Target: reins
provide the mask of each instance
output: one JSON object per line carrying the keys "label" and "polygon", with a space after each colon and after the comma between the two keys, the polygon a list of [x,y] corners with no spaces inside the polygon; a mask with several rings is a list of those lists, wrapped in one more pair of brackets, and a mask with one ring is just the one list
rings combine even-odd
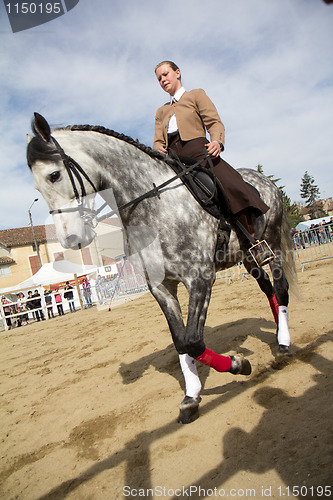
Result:
{"label": "reins", "polygon": [[[61,158],[70,180],[77,203],[77,207],[50,210],[51,215],[78,211],[81,217],[93,228],[101,221],[111,217],[126,209],[139,203],[145,199],[155,196],[160,199],[160,191],[173,182],[188,175],[205,161],[207,161],[213,175],[214,183],[214,189],[208,198],[208,202],[213,199],[217,190],[217,179],[214,170],[214,165],[206,149],[204,158],[190,165],[184,164],[173,150],[170,151],[173,158],[180,168],[180,172],[175,175],[166,181],[157,186],[153,182],[153,188],[147,192],[124,204],[118,207],[116,211],[112,211],[100,216],[97,216],[108,206],[108,202],[104,202],[101,207],[96,210],[84,207],[83,201],[85,196],[87,195],[84,183],[83,178],[90,184],[96,194],[98,192],[97,188],[82,167],[72,158],[65,153],[63,149],[55,138],[51,136],[52,140],[57,152]],[[243,233],[251,243],[253,248],[258,247],[258,242],[237,219],[234,215],[230,213],[229,217],[233,222]],[[80,195],[75,182],[75,177],[78,182],[81,190]]]}
{"label": "reins", "polygon": [[[147,192],[141,195],[127,203],[120,206],[118,209],[120,211],[130,207],[146,199],[151,197],[156,196],[160,199],[160,191],[171,183],[191,173],[194,169],[202,164],[202,162],[206,160],[206,158],[200,160],[193,164],[188,166],[182,163],[176,153],[172,150],[172,155],[175,160],[182,171],[161,184],[157,186],[153,182],[153,188]],[[117,213],[113,211],[107,214],[106,214],[101,217],[97,217],[97,222],[106,218],[110,217]],[[108,204],[104,203],[103,208]]]}
{"label": "reins", "polygon": [[[72,158],[65,153],[63,149],[55,138],[51,136],[53,142],[66,170],[73,188],[74,194],[78,205],[76,207],[56,209],[49,212],[52,215],[79,211],[80,215],[90,224],[95,217],[97,223],[118,213],[113,211],[98,217],[98,216],[108,204],[105,202],[99,209],[94,210],[84,207],[83,200],[86,195],[86,191],[82,177],[91,185],[95,193],[99,192],[96,187],[82,167]],[[186,165],[182,163],[176,153],[171,151],[173,158],[181,169],[179,173],[157,186],[153,182],[153,188],[147,192],[128,202],[118,207],[118,211],[124,210],[132,206],[137,204],[145,199],[156,196],[160,199],[160,194],[161,190],[173,182],[191,173],[196,168],[201,165],[203,161],[208,160],[211,168],[213,168],[211,159],[206,151],[206,157],[191,165]],[[79,194],[75,181],[75,177],[80,185],[81,194]],[[212,193],[211,197],[215,196]],[[216,189],[216,181],[215,186]]]}

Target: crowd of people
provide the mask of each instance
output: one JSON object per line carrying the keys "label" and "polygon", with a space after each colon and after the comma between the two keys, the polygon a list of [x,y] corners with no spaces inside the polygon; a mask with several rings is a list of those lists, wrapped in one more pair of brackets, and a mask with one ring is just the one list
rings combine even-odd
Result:
{"label": "crowd of people", "polygon": [[[33,292],[29,290],[26,298],[22,291],[17,294],[16,301],[10,301],[6,296],[2,296],[2,304],[6,322],[9,329],[15,326],[20,326],[29,324],[31,320],[42,321],[46,319],[42,307],[42,299],[37,289]],[[321,245],[329,242],[333,242],[333,216],[328,222],[324,218],[320,224],[312,224],[307,231],[294,230],[292,233],[296,248],[305,248],[309,245]],[[67,281],[63,289],[45,290],[44,296],[48,318],[50,319],[55,317],[53,304],[56,305],[58,316],[62,316],[65,314],[63,306],[63,298],[67,301],[71,313],[76,312],[74,293],[74,287]],[[105,278],[98,275],[95,285],[96,294],[98,302],[102,303],[114,293],[114,281]],[[82,295],[84,308],[89,308],[93,306],[92,293],[91,285],[87,278],[83,278],[81,284]]]}
{"label": "crowd of people", "polygon": [[[4,294],[1,299],[6,323],[9,330],[16,326],[20,327],[28,324],[32,321],[44,321],[45,317],[42,305],[42,297],[37,289],[33,291],[28,291],[27,296],[22,292],[17,293],[16,300],[10,300]],[[44,297],[47,314],[49,319],[56,317],[53,305],[57,306],[56,307],[58,317],[65,314],[63,305],[65,300],[68,304],[70,314],[76,311],[74,291],[74,287],[67,281],[64,287],[60,290],[58,286],[53,290],[44,290]],[[84,307],[91,307],[93,306],[91,285],[87,278],[83,278],[81,284],[84,303]]]}
{"label": "crowd of people", "polygon": [[310,245],[321,245],[333,241],[333,218],[332,216],[328,222],[323,218],[322,222],[315,224],[311,224],[306,231],[295,230],[292,234],[295,244],[297,248],[305,248]]}

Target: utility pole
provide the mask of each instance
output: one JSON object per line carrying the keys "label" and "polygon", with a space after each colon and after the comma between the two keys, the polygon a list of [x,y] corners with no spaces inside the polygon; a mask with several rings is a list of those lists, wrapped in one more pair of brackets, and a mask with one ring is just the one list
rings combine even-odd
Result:
{"label": "utility pole", "polygon": [[28,210],[29,218],[32,231],[33,239],[37,254],[40,267],[40,268],[42,267],[42,263],[39,250],[39,247],[37,243],[35,232],[32,219],[31,210],[31,209],[34,204],[34,203],[38,201],[38,198],[36,198],[33,202]]}

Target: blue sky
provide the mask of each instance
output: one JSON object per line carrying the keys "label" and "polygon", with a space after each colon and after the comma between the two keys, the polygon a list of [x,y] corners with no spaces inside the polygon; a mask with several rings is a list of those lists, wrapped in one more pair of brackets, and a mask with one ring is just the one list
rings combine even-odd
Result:
{"label": "blue sky", "polygon": [[225,159],[235,167],[255,168],[259,162],[267,173],[279,177],[292,201],[301,201],[299,193],[301,180],[306,169],[314,178],[322,197],[333,196],[333,4],[327,5],[321,0],[169,0],[162,2],[155,0],[81,0],[70,12],[44,25],[17,33],[12,33],[3,2],[0,6],[0,229],[29,225],[28,210],[35,197],[40,199],[32,208],[34,224],[45,224],[48,208],[33,187],[33,181],[25,160],[26,138],[34,111],[41,113],[54,126],[78,123],[98,124],[132,136],[151,146],[153,141],[155,111],[168,97],[160,88],[154,76],[154,66],[163,59],[172,59],[181,67],[184,86],[188,89],[202,87],[215,103],[226,129]]}

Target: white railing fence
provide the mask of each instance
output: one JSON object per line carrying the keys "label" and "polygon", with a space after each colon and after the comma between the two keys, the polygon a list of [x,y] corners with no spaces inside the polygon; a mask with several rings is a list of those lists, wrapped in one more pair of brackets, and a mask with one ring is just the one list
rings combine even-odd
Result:
{"label": "white railing fence", "polygon": [[[119,275],[113,280],[104,279],[100,282],[91,282],[91,303],[102,305],[111,305],[113,301],[121,299],[128,299],[132,296],[148,292],[148,287],[146,281],[132,269],[127,259],[121,259],[117,264]],[[301,266],[303,272],[307,263],[333,258],[333,222],[304,231],[297,231],[292,238],[295,255]],[[48,319],[48,309],[52,308],[56,312],[55,301],[50,305],[45,302],[44,287],[38,287],[40,295],[40,307],[29,308],[29,302],[36,300],[36,296],[30,299],[26,296],[24,303],[14,300],[7,304],[3,304],[0,300],[0,326],[7,330],[12,326],[24,324],[27,320]],[[249,275],[241,262],[237,266],[217,273],[216,278],[224,280],[227,284],[231,284],[236,280],[249,279]],[[80,306],[80,302],[76,289],[74,289],[74,302],[77,310]],[[88,303],[80,286],[80,293],[83,307],[88,307]],[[69,301],[63,298],[62,302],[64,310],[69,310]]]}
{"label": "white railing fence", "polygon": [[304,231],[297,231],[293,236],[293,242],[295,251],[302,270],[306,269],[306,264],[311,262],[333,258],[333,223],[320,226]]}

